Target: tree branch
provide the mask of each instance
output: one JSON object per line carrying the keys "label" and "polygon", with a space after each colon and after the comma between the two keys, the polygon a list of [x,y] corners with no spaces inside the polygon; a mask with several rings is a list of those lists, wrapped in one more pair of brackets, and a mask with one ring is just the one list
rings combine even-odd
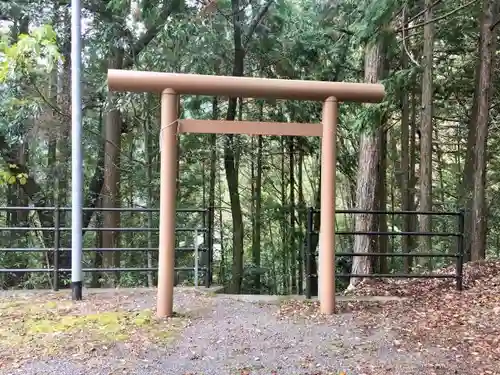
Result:
{"label": "tree branch", "polygon": [[274,1],[275,0],[268,0],[267,2],[261,9],[257,16],[253,19],[251,24],[248,30],[245,34],[243,38],[243,47],[245,48],[246,46],[249,42],[255,31],[257,27],[260,23]]}
{"label": "tree branch", "polygon": [[180,4],[180,0],[172,0],[169,5],[164,7],[163,10],[159,16],[159,21],[155,25],[151,26],[145,34],[132,46],[130,55],[124,57],[122,69],[127,69],[134,65],[136,56],[137,56],[146,48],[162,29],[167,19],[175,10],[179,8]]}
{"label": "tree branch", "polygon": [[[436,0],[435,2],[431,4],[427,9],[427,7],[422,10],[414,16],[409,19],[404,23],[407,25],[408,25],[416,19],[424,14],[428,9],[432,9],[433,8],[437,5],[443,1],[441,0]],[[406,5],[405,6],[406,8]]]}
{"label": "tree branch", "polygon": [[[420,65],[415,59],[412,54],[409,50],[406,44],[406,40],[405,33],[408,29],[406,27],[407,23],[408,22],[404,23],[402,31],[403,33],[402,37],[402,41],[404,49],[405,52],[411,61],[418,67],[420,67]],[[406,6],[404,6],[402,11],[403,13],[403,20],[405,17]]]}
{"label": "tree branch", "polygon": [[498,16],[497,20],[493,22],[494,23],[490,26],[490,30],[493,31],[500,23],[500,16]]}
{"label": "tree branch", "polygon": [[[411,26],[406,28],[407,31],[410,30],[420,27],[422,27],[430,23],[431,23],[444,19],[457,12],[477,2],[477,0],[472,0],[461,6],[451,11],[433,19],[422,23]],[[397,32],[401,32],[402,31],[402,27],[396,30]]]}

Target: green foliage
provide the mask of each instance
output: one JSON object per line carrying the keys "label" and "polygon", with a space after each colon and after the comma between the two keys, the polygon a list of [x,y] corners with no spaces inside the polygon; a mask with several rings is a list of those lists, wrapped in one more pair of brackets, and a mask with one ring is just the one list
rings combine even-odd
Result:
{"label": "green foliage", "polygon": [[18,41],[10,45],[5,35],[0,42],[0,52],[2,59],[0,63],[0,83],[11,81],[16,81],[21,77],[30,77],[50,73],[61,57],[56,44],[56,34],[50,25],[44,25],[34,29],[28,34],[22,34],[18,36]]}
{"label": "green foliage", "polygon": [[45,90],[40,88],[49,83],[48,79],[59,63],[63,59],[58,50],[55,31],[49,24],[33,28],[28,34],[17,35],[17,41],[12,44],[4,34],[0,43],[0,84],[4,87],[0,92],[0,110],[2,114],[0,118],[0,131],[8,140],[12,144],[21,141],[25,135],[27,125],[33,118],[37,118],[41,113],[48,100]]}
{"label": "green foliage", "polygon": [[409,68],[396,71],[387,78],[381,81],[385,88],[388,96],[395,98],[397,94],[410,90],[415,81],[417,75],[420,71],[420,68],[413,66]]}
{"label": "green foliage", "polygon": [[385,101],[381,103],[363,105],[357,114],[357,117],[354,128],[359,133],[376,131],[383,123],[383,118],[387,115],[387,111],[389,103]]}
{"label": "green foliage", "polygon": [[383,28],[387,27],[392,19],[394,11],[401,5],[399,0],[389,0],[373,1],[370,0],[359,3],[362,10],[362,16],[354,26],[353,29],[362,44],[368,43],[371,39],[379,37],[379,33]]}
{"label": "green foliage", "polygon": [[10,169],[0,170],[0,184],[4,183],[7,184],[12,185],[16,184],[23,185],[27,184],[28,176],[26,173],[16,173],[11,171],[17,169],[17,165],[11,164],[7,167]]}

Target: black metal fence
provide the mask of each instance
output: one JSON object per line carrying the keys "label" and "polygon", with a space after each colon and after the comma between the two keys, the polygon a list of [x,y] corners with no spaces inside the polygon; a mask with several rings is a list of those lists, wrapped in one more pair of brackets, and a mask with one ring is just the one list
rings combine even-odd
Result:
{"label": "black metal fence", "polygon": [[[19,247],[0,248],[0,252],[47,253],[51,254],[52,261],[44,268],[4,268],[0,263],[0,274],[17,273],[48,273],[52,275],[53,290],[58,290],[60,285],[60,275],[64,272],[70,272],[72,268],[67,268],[60,265],[61,254],[71,252],[71,247],[61,247],[62,234],[71,231],[71,227],[61,226],[61,217],[63,213],[71,212],[71,208],[65,207],[0,207],[0,212],[25,212],[29,211],[49,213],[52,220],[49,227],[45,222],[37,226],[9,227],[0,227],[0,236],[5,236],[5,232],[34,232],[49,233],[54,246],[41,248]],[[197,213],[202,215],[201,225],[193,227],[177,227],[175,232],[192,232],[195,236],[203,234],[203,244],[197,245],[197,238],[194,239],[194,246],[184,247],[176,247],[176,253],[187,252],[194,252],[195,263],[193,267],[175,267],[176,271],[196,272],[195,279],[198,279],[198,272],[203,275],[205,287],[210,287],[212,280],[213,248],[213,229],[210,221],[211,213],[210,209],[178,209],[176,213]],[[122,233],[141,232],[159,232],[159,227],[122,227],[116,228],[89,226],[81,229],[85,232],[102,232],[109,231]],[[81,270],[85,273],[108,272],[152,272],[157,271],[159,267],[101,267],[97,268],[85,267]],[[103,253],[108,252],[158,252],[158,247],[118,247],[114,248],[90,247],[84,247],[83,252]],[[102,212],[117,211],[121,213],[159,213],[159,209],[139,208],[83,208],[84,213],[89,211]],[[198,262],[200,253],[205,253],[206,264],[199,267]]]}
{"label": "black metal fence", "polygon": [[[457,230],[453,232],[415,232],[393,231],[384,232],[374,231],[336,231],[336,236],[347,235],[394,236],[416,236],[420,237],[424,236],[437,237],[456,237],[456,250],[449,253],[423,253],[417,252],[401,253],[389,252],[391,253],[369,252],[362,253],[346,252],[336,252],[336,256],[363,257],[390,257],[429,258],[455,258],[455,274],[412,274],[408,273],[366,274],[344,273],[337,273],[336,277],[384,278],[447,278],[456,280],[456,286],[457,290],[462,290],[463,284],[464,242],[464,211],[452,212],[398,211],[374,211],[352,210],[337,210],[336,214],[351,214],[388,215],[413,215],[444,216],[455,217]],[[306,285],[306,298],[311,298],[311,282],[312,278],[317,278],[317,275],[312,273],[311,265],[317,255],[316,249],[313,249],[313,236],[318,235],[318,231],[314,231],[314,215],[319,214],[320,210],[313,208],[309,208],[307,216]]]}

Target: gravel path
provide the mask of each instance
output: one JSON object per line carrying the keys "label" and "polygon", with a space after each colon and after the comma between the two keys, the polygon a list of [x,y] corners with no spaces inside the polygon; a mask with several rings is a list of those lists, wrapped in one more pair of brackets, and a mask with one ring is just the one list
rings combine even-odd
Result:
{"label": "gravel path", "polygon": [[[165,375],[237,375],[272,374],[297,375],[301,374],[318,375],[336,374],[342,370],[349,375],[380,374],[414,375],[419,374],[453,374],[449,368],[440,372],[439,368],[429,372],[429,364],[436,364],[446,359],[437,348],[411,353],[397,350],[394,345],[395,339],[389,331],[381,328],[373,329],[368,332],[362,328],[351,314],[341,314],[328,323],[297,322],[278,318],[275,313],[279,307],[274,304],[241,301],[222,296],[203,298],[190,293],[176,293],[176,309],[184,311],[190,307],[196,313],[191,323],[177,340],[167,348],[154,348],[142,354],[132,353],[124,346],[97,352],[92,357],[83,361],[76,356],[54,360],[26,363],[16,369],[0,370],[0,374],[47,375],[51,374],[66,375],[158,374]],[[128,302],[138,308],[151,307],[155,301],[152,294],[139,293],[128,298]]]}

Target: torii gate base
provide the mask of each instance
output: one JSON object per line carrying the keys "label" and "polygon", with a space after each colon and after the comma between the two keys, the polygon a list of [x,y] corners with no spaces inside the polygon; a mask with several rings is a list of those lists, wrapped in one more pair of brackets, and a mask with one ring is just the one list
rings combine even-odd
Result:
{"label": "torii gate base", "polygon": [[[336,136],[338,101],[379,102],[385,97],[384,87],[379,84],[348,83],[217,76],[147,72],[116,70],[110,69],[108,73],[108,86],[110,90],[119,91],[148,92],[161,92],[161,125],[160,142],[161,164],[160,199],[160,224],[157,317],[172,317],[173,307],[175,240],[177,133],[207,133],[292,136],[321,136],[321,219],[319,251],[319,290],[320,312],[326,314],[335,314],[335,187],[336,165]],[[322,124],[270,123],[244,121],[182,120],[178,118],[179,94],[306,100],[323,101]]]}

